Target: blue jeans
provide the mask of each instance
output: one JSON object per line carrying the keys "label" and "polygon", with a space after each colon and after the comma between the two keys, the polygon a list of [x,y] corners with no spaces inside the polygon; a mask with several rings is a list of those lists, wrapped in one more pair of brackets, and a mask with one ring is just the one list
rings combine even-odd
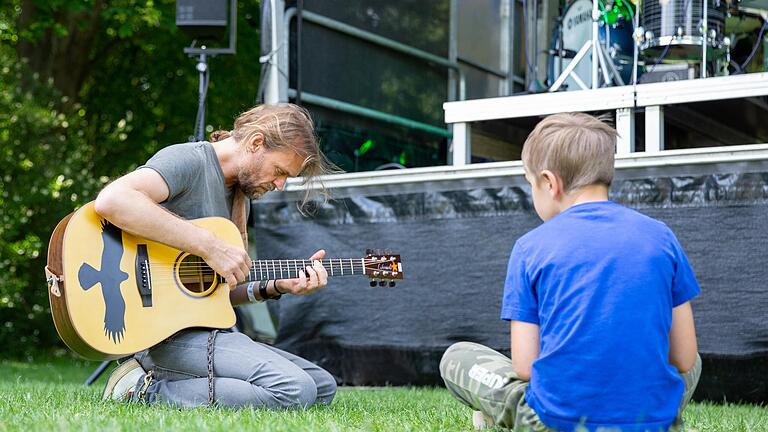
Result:
{"label": "blue jeans", "polygon": [[[317,404],[328,404],[333,400],[336,390],[336,382],[332,375],[312,363],[297,356],[268,345],[256,342],[244,334],[221,331],[216,336],[214,346],[214,388],[216,405],[228,407],[261,407],[275,409],[307,407]],[[180,332],[168,340],[146,351],[138,353],[135,357],[146,371],[154,371],[154,380],[147,390],[144,400],[150,403],[163,403],[182,408],[187,408],[208,405],[207,341],[210,331],[194,329]]]}

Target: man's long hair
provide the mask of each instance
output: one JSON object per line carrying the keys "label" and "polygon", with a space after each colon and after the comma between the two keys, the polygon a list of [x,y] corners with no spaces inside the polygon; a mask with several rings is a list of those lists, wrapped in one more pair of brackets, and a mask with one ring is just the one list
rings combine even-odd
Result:
{"label": "man's long hair", "polygon": [[256,134],[262,134],[264,146],[268,150],[291,150],[300,156],[303,160],[301,171],[302,185],[307,185],[303,198],[299,204],[299,209],[302,213],[306,212],[308,203],[314,199],[319,198],[323,204],[328,201],[329,194],[322,181],[321,176],[342,171],[328,160],[324,154],[320,151],[318,138],[315,132],[314,122],[306,109],[294,104],[284,103],[275,105],[258,105],[239,115],[235,121],[233,131],[216,131],[211,134],[210,142],[215,142],[231,136],[242,145],[246,145],[252,142]]}

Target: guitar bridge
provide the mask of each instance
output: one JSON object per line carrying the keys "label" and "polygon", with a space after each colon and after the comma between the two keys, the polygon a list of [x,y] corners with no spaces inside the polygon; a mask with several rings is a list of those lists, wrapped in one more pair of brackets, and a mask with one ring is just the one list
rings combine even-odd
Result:
{"label": "guitar bridge", "polygon": [[152,289],[151,274],[147,249],[147,244],[137,244],[137,251],[135,260],[136,282],[139,294],[141,298],[143,307],[152,307]]}

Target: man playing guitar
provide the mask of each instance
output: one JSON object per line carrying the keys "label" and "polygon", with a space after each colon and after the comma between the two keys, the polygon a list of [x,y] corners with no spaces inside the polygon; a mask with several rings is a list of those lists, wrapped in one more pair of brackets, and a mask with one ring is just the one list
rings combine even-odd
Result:
{"label": "man playing guitar", "polygon": [[[330,171],[332,166],[320,151],[311,118],[305,109],[291,104],[257,106],[237,117],[232,132],[213,133],[211,142],[195,142],[173,145],[160,150],[146,164],[116,180],[101,191],[95,202],[95,212],[123,230],[199,256],[233,288],[229,296],[233,305],[279,298],[282,294],[305,295],[325,286],[328,274],[320,261],[326,253],[321,249],[310,257],[312,262],[298,278],[261,281],[257,284],[237,285],[247,278],[251,261],[245,249],[226,243],[209,231],[185,220],[214,216],[231,218],[244,234],[248,199],[256,199],[270,191],[283,188],[288,177],[303,176],[308,182]],[[208,404],[232,407],[248,406],[281,409],[331,403],[337,384],[328,372],[306,360],[268,345],[253,341],[243,334],[188,328],[148,350],[139,353],[113,371],[104,392],[104,399],[164,403],[179,407],[191,407]]]}

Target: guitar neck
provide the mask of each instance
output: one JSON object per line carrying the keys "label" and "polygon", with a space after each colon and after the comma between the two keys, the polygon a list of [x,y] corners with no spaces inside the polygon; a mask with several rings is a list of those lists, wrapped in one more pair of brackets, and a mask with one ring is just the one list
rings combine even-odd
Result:
{"label": "guitar neck", "polygon": [[[248,280],[253,281],[268,279],[290,279],[299,277],[299,273],[307,267],[312,265],[312,260],[254,260],[250,270]],[[320,260],[326,269],[329,277],[360,275],[364,275],[366,262],[364,258],[350,258],[346,259],[328,259]]]}

